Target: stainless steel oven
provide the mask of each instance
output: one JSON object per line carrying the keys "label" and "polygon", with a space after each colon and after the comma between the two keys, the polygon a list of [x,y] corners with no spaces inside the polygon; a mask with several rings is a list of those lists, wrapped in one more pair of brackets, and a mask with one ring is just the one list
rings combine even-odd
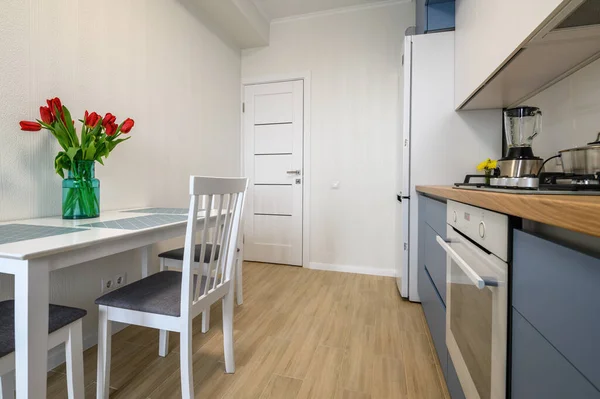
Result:
{"label": "stainless steel oven", "polygon": [[448,351],[467,399],[506,399],[508,295],[508,216],[449,200],[447,207],[447,236],[445,240],[439,235],[436,239],[447,255],[446,340]]}

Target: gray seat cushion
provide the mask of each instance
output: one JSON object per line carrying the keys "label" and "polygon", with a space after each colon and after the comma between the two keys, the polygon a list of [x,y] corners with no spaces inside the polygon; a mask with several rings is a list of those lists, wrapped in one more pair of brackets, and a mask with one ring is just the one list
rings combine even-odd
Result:
{"label": "gray seat cushion", "polygon": [[[15,349],[15,334],[14,319],[15,307],[14,300],[0,301],[0,358],[12,353]],[[49,308],[49,326],[48,330],[49,334],[54,332],[82,318],[87,314],[86,310],[82,309],[56,305],[51,304]]]}
{"label": "gray seat cushion", "polygon": [[[179,248],[168,251],[159,254],[158,257],[176,260],[183,261],[184,253],[184,248]],[[210,263],[210,258],[212,250],[212,244],[207,244],[203,263]],[[197,244],[195,250],[194,261],[199,262],[202,246],[203,245]],[[220,250],[220,245],[217,245],[215,251],[215,255],[214,259],[217,261]]]}
{"label": "gray seat cushion", "polygon": [[[130,284],[115,291],[106,294],[95,301],[96,304],[101,305],[149,313],[180,317],[180,309],[182,273],[178,271],[162,271]],[[202,276],[200,289],[202,293],[206,283],[206,276]],[[194,290],[195,288],[197,279],[195,275],[194,280]],[[210,284],[214,281],[213,277]]]}

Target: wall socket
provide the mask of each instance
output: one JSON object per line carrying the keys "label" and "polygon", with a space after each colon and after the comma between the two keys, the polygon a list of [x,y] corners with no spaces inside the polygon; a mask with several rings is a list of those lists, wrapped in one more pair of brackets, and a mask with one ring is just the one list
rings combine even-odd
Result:
{"label": "wall socket", "polygon": [[112,277],[106,278],[101,279],[101,293],[103,294],[125,286],[127,283],[127,273],[122,273],[116,275]]}

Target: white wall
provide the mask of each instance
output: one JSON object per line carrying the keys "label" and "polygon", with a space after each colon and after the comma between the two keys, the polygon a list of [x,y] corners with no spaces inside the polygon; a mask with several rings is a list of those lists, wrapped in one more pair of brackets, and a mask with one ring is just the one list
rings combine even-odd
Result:
{"label": "white wall", "polygon": [[[53,159],[59,147],[47,132],[19,132],[18,122],[38,117],[39,107],[47,97],[59,96],[79,120],[85,110],[114,113],[121,120],[129,116],[137,121],[130,140],[118,147],[103,166],[97,165],[97,174],[101,181],[101,210],[146,206],[187,206],[188,178],[190,174],[239,175],[239,117],[240,51],[229,46],[197,19],[179,0],[55,0],[2,0],[0,7],[0,203],[0,221],[61,214],[61,180],[53,171]],[[135,253],[123,254],[52,273],[51,300],[57,303],[83,307],[90,311],[84,322],[84,336],[88,345],[95,339],[97,312],[93,302],[100,292],[100,279],[127,270],[130,281],[139,277],[139,260]],[[13,288],[9,278],[0,280],[0,298],[10,297]]]}
{"label": "white wall", "polygon": [[[396,142],[399,138],[401,123],[400,87],[402,46],[405,28],[415,24],[414,3],[399,3],[372,8],[286,20],[272,24],[270,47],[244,50],[242,54],[242,79],[310,71],[312,83],[311,119],[310,246],[310,263],[343,266],[356,266],[376,272],[393,273],[394,263],[394,214],[396,183]],[[332,181],[340,181],[339,190],[330,189]]]}
{"label": "white wall", "polygon": [[[589,142],[594,141],[600,129],[600,61],[596,61],[581,70],[540,93],[526,102],[527,105],[540,107],[543,114],[542,131],[540,135],[534,139],[533,148],[536,155],[544,158],[554,155],[560,150],[585,145]],[[563,170],[551,160],[548,165],[554,170]]]}

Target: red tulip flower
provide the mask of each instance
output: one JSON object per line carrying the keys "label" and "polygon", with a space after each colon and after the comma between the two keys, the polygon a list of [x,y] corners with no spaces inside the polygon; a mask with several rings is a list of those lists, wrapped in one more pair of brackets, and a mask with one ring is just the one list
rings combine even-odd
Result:
{"label": "red tulip flower", "polygon": [[58,114],[62,113],[62,105],[61,100],[57,97],[52,99],[47,100],[47,103],[53,116],[56,118]]}
{"label": "red tulip flower", "polygon": [[121,127],[121,132],[125,133],[126,134],[130,132],[134,125],[134,120],[130,118],[127,118],[123,123]]}
{"label": "red tulip flower", "polygon": [[20,125],[22,131],[40,131],[43,127],[37,122],[26,121],[22,121],[21,120]]}
{"label": "red tulip flower", "polygon": [[61,148],[54,160],[54,167],[57,174],[63,178],[65,177],[65,172],[73,168],[74,163],[83,160],[103,163],[103,159],[107,158],[117,145],[131,138],[129,136],[120,138],[120,133],[129,133],[134,126],[134,120],[130,118],[125,119],[122,123],[118,124],[115,116],[108,112],[104,118],[96,112],[90,112],[86,110],[82,120],[83,124],[78,135],[72,115],[67,107],[62,105],[60,98],[56,97],[46,100],[46,104],[40,106],[40,117],[32,121],[20,121],[20,127],[21,131],[36,132],[44,129],[50,132],[57,141]]}
{"label": "red tulip flower", "polygon": [[116,120],[116,118],[113,114],[109,113],[107,113],[104,118],[102,123],[105,128],[112,124],[115,124]]}
{"label": "red tulip flower", "polygon": [[40,109],[41,120],[45,123],[48,124],[52,124],[55,120],[55,119],[49,107],[45,106],[41,106]]}
{"label": "red tulip flower", "polygon": [[107,125],[106,124],[105,130],[106,128],[106,135],[108,136],[112,136],[115,134],[118,127],[119,126],[115,123],[111,123]]}
{"label": "red tulip flower", "polygon": [[97,127],[96,126],[100,120],[100,116],[95,112],[90,113],[92,114],[88,114],[88,112],[86,109],[85,114],[84,121],[85,125],[91,128]]}

